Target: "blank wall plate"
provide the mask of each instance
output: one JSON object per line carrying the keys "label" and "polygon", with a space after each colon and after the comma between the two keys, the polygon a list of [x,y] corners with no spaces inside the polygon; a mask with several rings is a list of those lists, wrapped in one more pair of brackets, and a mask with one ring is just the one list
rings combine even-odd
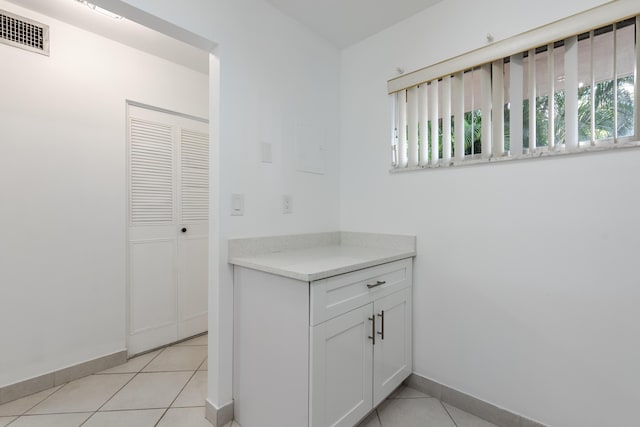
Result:
{"label": "blank wall plate", "polygon": [[272,163],[272,144],[267,142],[262,142],[260,143],[261,153],[261,162],[264,163]]}

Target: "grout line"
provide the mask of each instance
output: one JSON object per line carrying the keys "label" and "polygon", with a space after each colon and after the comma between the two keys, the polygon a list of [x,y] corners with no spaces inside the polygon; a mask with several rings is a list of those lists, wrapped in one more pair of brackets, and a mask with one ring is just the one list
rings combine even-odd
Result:
{"label": "grout line", "polygon": [[[86,420],[80,425],[82,426],[98,412],[111,400],[131,382],[135,378],[139,375],[142,374],[144,369],[163,353],[165,349],[170,347],[166,347],[161,350],[152,358],[137,372],[121,387],[111,396]],[[165,411],[161,417],[166,413],[166,408],[143,408],[146,409],[165,409]],[[161,371],[164,372],[179,372],[177,371]],[[136,409],[126,409],[129,410],[137,410],[142,408]],[[104,375],[109,375],[108,373]]]}
{"label": "grout line", "polygon": [[[68,383],[67,383],[58,386],[57,385],[57,389],[53,391],[48,395],[42,399],[40,400],[21,414],[19,415],[9,415],[11,416],[15,416],[20,417],[26,415],[27,413],[28,412],[32,410],[37,406],[49,398],[54,394],[56,393],[61,389]],[[16,420],[14,420],[10,423],[12,423]],[[30,396],[24,396],[26,397],[24,398],[28,397]],[[56,388],[56,387],[52,387],[52,388]]]}
{"label": "grout line", "polygon": [[[88,421],[110,401],[116,395],[121,391],[135,378],[139,375],[142,370],[143,369],[157,357],[163,352],[161,351],[155,356],[146,364],[144,366],[141,370],[136,373],[134,373],[132,377],[127,381],[114,393],[95,411],[94,411],[92,415],[80,425],[80,427],[84,425]],[[131,374],[127,374],[125,375],[129,375]]]}
{"label": "grout line", "polygon": [[434,398],[433,396],[425,395],[426,396],[408,397],[390,397],[387,399],[392,400],[410,400]]}
{"label": "grout line", "polygon": [[158,420],[154,425],[154,427],[156,427],[164,417],[168,411],[172,406],[180,395],[182,393],[198,371],[196,369],[191,376],[186,382],[179,392],[177,394],[175,397],[165,410],[161,416]]}
{"label": "grout line", "polygon": [[379,425],[382,427],[382,423],[379,413],[378,409],[376,408],[375,410],[376,416],[379,422]]}
{"label": "grout line", "polygon": [[[104,374],[98,373],[90,374],[99,376],[110,375],[132,375],[132,377],[107,399],[97,410],[93,411],[61,412],[55,412],[43,414],[26,414],[61,390],[72,381],[70,381],[58,386],[56,389],[29,408],[20,415],[10,415],[15,417],[7,426],[12,424],[22,417],[50,415],[76,414],[81,413],[91,414],[81,425],[86,423],[135,378],[142,373],[158,373],[181,372],[193,372],[188,380],[167,408],[162,407],[158,408],[115,409],[103,412],[115,412],[145,410],[154,410],[163,409],[165,410],[156,424],[159,423],[173,403],[177,400],[178,396],[182,393],[188,384],[199,370],[199,369],[205,362],[207,358],[201,362],[195,370],[154,371],[148,372],[142,372],[148,366],[168,348],[172,346],[165,346],[140,369],[136,372],[120,373],[110,373]],[[190,406],[182,408],[198,408],[202,406]],[[197,345],[200,347],[204,347],[204,345]],[[126,363],[132,359],[128,359]],[[134,358],[139,356],[137,354]]]}
{"label": "grout line", "polygon": [[441,400],[438,400],[445,411],[449,416],[452,421],[456,427],[459,427],[457,423],[449,411]]}
{"label": "grout line", "polygon": [[39,416],[58,415],[79,414],[92,414],[96,411],[91,410],[87,410],[85,411],[75,411],[59,412],[55,412],[36,414],[26,414],[20,417],[32,417]]}

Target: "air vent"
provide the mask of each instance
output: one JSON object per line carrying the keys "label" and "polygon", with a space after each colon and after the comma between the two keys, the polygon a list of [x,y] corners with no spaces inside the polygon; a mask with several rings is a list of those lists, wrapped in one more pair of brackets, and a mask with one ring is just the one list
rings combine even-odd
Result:
{"label": "air vent", "polygon": [[43,24],[8,12],[0,9],[0,43],[20,48],[45,55],[49,56],[49,27]]}

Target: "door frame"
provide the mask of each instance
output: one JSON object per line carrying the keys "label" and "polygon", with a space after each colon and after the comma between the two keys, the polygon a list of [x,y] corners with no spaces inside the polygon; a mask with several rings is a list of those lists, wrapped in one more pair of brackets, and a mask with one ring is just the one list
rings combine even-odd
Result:
{"label": "door frame", "polygon": [[[129,351],[130,345],[131,317],[131,259],[130,236],[130,178],[130,135],[129,128],[130,108],[135,107],[172,115],[204,123],[210,126],[210,122],[208,119],[183,113],[168,109],[151,105],[128,99],[125,99],[125,163],[125,199],[125,277],[125,338],[126,350]],[[211,231],[211,224],[209,219],[208,229]],[[211,232],[209,233],[208,239],[211,240]],[[208,216],[211,218],[211,211]],[[151,349],[144,352],[153,351]],[[209,175],[211,178],[211,170]],[[130,357],[135,355],[128,355]]]}

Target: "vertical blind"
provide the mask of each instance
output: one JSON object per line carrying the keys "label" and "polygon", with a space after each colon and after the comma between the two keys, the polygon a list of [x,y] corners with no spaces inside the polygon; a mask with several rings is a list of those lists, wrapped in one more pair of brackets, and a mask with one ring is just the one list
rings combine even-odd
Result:
{"label": "vertical blind", "polygon": [[572,151],[587,147],[637,140],[638,122],[638,97],[637,84],[639,36],[637,30],[639,17],[632,17],[568,37],[524,50],[500,59],[471,67],[392,92],[392,166],[397,169],[455,165],[471,159],[487,159],[524,156],[543,152]]}

